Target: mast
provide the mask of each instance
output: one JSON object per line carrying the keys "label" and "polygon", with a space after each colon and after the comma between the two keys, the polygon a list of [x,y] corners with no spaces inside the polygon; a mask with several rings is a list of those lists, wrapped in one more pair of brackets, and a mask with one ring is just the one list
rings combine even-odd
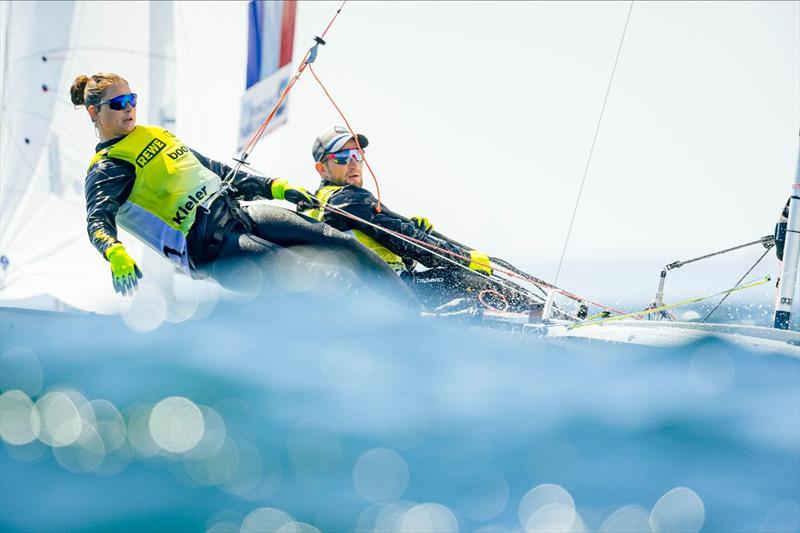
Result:
{"label": "mast", "polygon": [[176,115],[175,106],[176,102],[175,85],[175,52],[174,1],[150,1],[150,39],[149,62],[149,120],[151,124],[157,125],[174,132],[176,123]]}
{"label": "mast", "polygon": [[784,250],[781,276],[778,283],[778,292],[775,309],[774,325],[775,329],[788,329],[791,321],[791,313],[792,305],[798,273],[798,265],[800,254],[800,148],[798,154],[798,164],[789,202],[789,213]]}

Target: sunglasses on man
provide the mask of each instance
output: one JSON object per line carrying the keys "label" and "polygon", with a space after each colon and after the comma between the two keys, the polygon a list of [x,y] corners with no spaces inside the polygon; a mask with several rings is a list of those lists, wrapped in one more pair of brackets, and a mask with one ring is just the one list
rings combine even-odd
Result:
{"label": "sunglasses on man", "polygon": [[120,95],[110,99],[99,102],[95,107],[98,108],[107,103],[112,110],[122,110],[126,108],[129,103],[132,108],[135,108],[137,104],[137,93],[130,93],[128,94]]}
{"label": "sunglasses on man", "polygon": [[356,149],[346,149],[335,153],[327,154],[327,160],[331,160],[339,165],[347,165],[350,161],[352,159],[359,163],[363,161],[363,155],[360,150]]}

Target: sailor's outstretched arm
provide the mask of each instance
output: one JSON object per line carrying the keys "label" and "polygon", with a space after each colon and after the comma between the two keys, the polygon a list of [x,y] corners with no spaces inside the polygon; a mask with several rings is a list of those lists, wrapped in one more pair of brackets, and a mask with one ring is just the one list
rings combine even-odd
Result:
{"label": "sailor's outstretched arm", "polygon": [[85,182],[85,192],[87,211],[87,229],[91,242],[109,263],[111,271],[114,290],[123,295],[132,295],[138,286],[138,280],[142,278],[142,272],[117,238],[116,216],[120,206],[129,197],[135,181],[135,170],[128,162],[112,159],[102,159],[90,169]]}
{"label": "sailor's outstretched arm", "polygon": [[101,160],[91,168],[85,179],[85,194],[87,214],[87,229],[90,240],[94,247],[105,257],[109,247],[119,243],[117,236],[116,215],[120,207],[128,198],[135,182],[135,170],[129,163],[113,159],[106,158]]}
{"label": "sailor's outstretched arm", "polygon": [[[245,200],[253,200],[262,198],[267,199],[273,199],[271,187],[274,179],[255,175],[239,170],[233,177],[232,183],[235,187],[237,192],[235,197]],[[195,155],[202,165],[224,179],[231,172],[231,167],[221,162],[211,159],[192,149],[193,154]]]}

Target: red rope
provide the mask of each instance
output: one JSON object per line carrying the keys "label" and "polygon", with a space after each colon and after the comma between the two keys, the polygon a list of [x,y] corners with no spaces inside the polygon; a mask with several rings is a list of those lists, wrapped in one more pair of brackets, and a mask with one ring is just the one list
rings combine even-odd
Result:
{"label": "red rope", "polygon": [[[479,292],[478,297],[479,302],[487,309],[494,311],[504,312],[509,308],[509,304],[507,300],[500,292],[490,289],[485,289]],[[501,309],[496,308],[484,301],[484,294],[491,294],[497,297],[501,300],[503,304],[503,308]]]}
{"label": "red rope", "polygon": [[348,0],[343,0],[342,4],[340,6],[335,13],[333,17],[326,28],[325,29],[320,36],[323,40],[328,31],[331,27],[341,11],[341,10],[344,6]]}
{"label": "red rope", "polygon": [[377,191],[377,206],[375,210],[377,213],[381,213],[381,198],[380,187],[374,172],[370,165],[365,153],[359,142],[358,137],[354,130],[345,116],[315,72],[313,68],[309,64],[309,69],[312,75],[319,85],[344,122],[353,138],[356,142],[358,149],[361,154],[366,165],[371,175]]}

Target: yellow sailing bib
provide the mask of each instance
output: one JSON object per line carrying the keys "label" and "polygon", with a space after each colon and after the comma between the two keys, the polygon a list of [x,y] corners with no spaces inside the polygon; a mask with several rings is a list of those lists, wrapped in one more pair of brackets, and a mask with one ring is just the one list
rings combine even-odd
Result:
{"label": "yellow sailing bib", "polygon": [[[405,270],[405,266],[401,257],[393,252],[369,235],[358,229],[352,229],[346,232],[353,234],[362,244],[376,253],[396,271],[401,271]],[[315,197],[320,201],[320,207],[309,210],[304,213],[306,215],[322,222],[325,211],[324,207],[328,202],[333,194],[343,188],[344,186],[330,185],[321,188],[316,192]]]}
{"label": "yellow sailing bib", "polygon": [[188,271],[189,265],[186,237],[195,219],[197,207],[210,195],[220,189],[221,183],[220,177],[204,167],[187,146],[171,133],[162,128],[153,126],[136,126],[130,134],[110,147],[96,153],[90,164],[90,168],[103,158],[113,158],[126,161],[135,167],[136,177],[133,188],[126,202],[120,207],[116,219],[118,226],[131,233],[181,268]]}

